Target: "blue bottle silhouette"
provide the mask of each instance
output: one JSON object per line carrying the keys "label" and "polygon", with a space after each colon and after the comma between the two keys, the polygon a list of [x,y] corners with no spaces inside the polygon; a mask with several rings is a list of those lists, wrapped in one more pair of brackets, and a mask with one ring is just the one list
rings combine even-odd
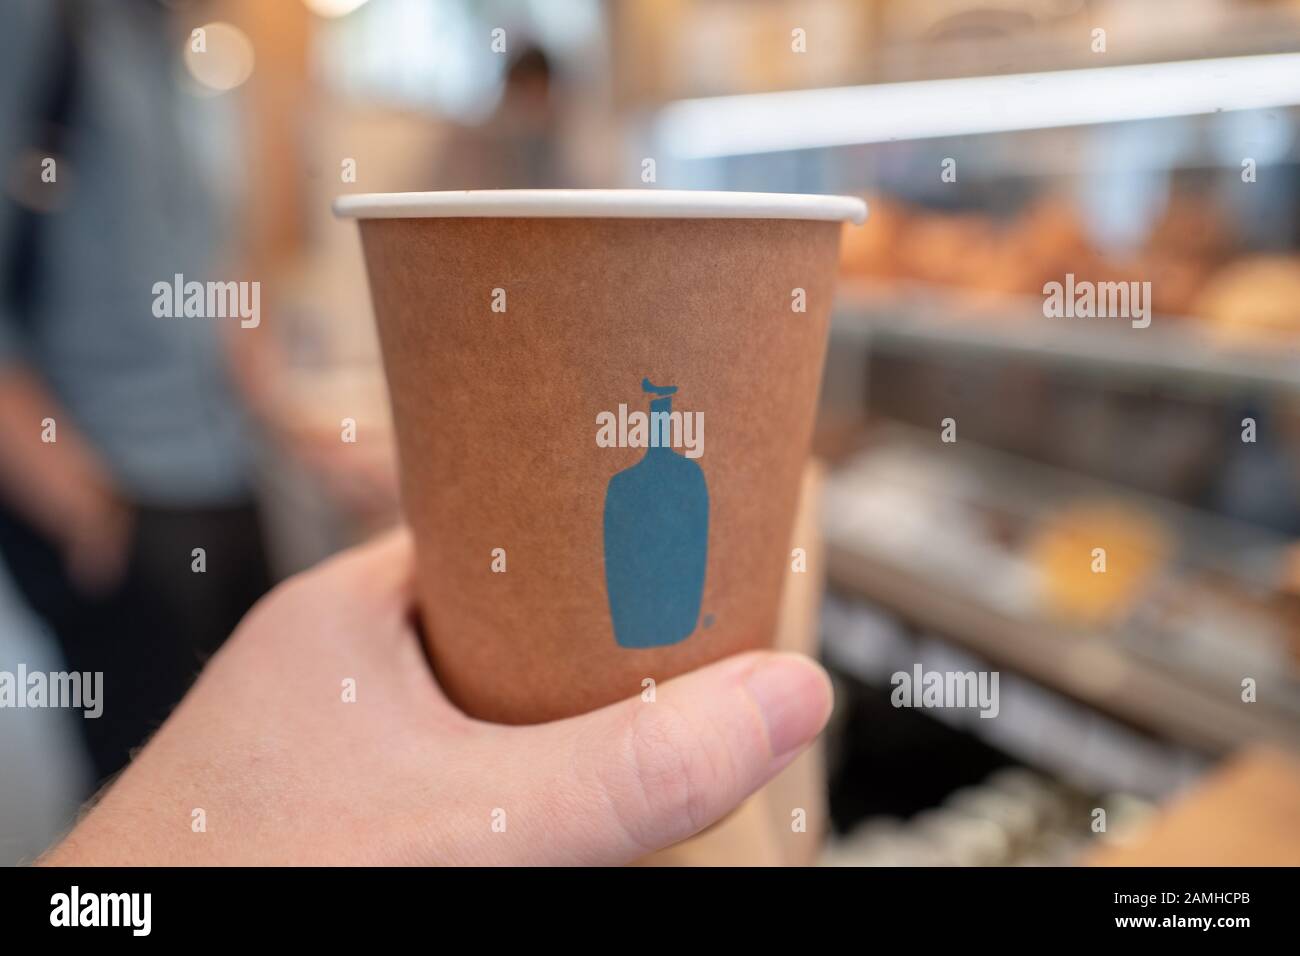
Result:
{"label": "blue bottle silhouette", "polygon": [[[643,648],[674,644],[685,639],[695,631],[700,612],[707,560],[709,506],[707,483],[700,465],[665,446],[650,446],[637,464],[612,476],[607,487],[604,510],[604,560],[608,598],[616,641],[622,647]],[[651,415],[670,412],[675,386],[655,386],[644,378],[642,389],[657,396],[650,403]]]}

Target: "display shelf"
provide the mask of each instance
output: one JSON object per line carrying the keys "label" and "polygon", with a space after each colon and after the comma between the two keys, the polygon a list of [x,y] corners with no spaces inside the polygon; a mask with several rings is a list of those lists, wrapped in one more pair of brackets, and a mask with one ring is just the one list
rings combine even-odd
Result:
{"label": "display shelf", "polygon": [[909,286],[904,293],[871,292],[856,284],[844,286],[836,307],[834,334],[859,339],[878,354],[917,355],[981,355],[1031,359],[1092,376],[1102,375],[1181,388],[1235,392],[1262,390],[1300,396],[1300,347],[1283,344],[1246,348],[1228,346],[1213,339],[1196,320],[1156,315],[1147,329],[1132,328],[1125,320],[1044,318],[1039,300],[1017,297],[974,305],[959,303],[952,294]]}
{"label": "display shelf", "polygon": [[828,579],[832,585],[866,599],[915,626],[925,628],[1000,666],[1005,666],[1041,684],[1129,724],[1149,730],[1209,754],[1225,754],[1250,743],[1271,742],[1300,752],[1300,727],[1293,713],[1261,703],[1246,705],[1225,700],[1170,671],[1147,662],[1106,638],[1081,635],[1066,637],[1045,634],[1039,625],[1008,615],[966,595],[944,587],[861,546],[832,534],[827,543]]}
{"label": "display shelf", "polygon": [[[1067,18],[1035,33],[1032,43],[1014,34],[998,35],[993,30],[974,36],[937,37],[930,35],[910,42],[896,41],[883,48],[864,65],[873,82],[912,81],[965,76],[992,75],[1007,72],[1011,63],[1019,70],[1055,70],[1098,66],[1098,55],[1079,38],[1098,24]],[[1186,23],[1165,22],[1159,31],[1126,32],[1131,41],[1106,51],[1105,65],[1154,63],[1200,59],[1208,55],[1223,57],[1292,52],[1295,48],[1296,18],[1290,10],[1234,7],[1228,16],[1202,12]],[[1208,32],[1215,38],[1209,51],[1205,39]]]}
{"label": "display shelf", "polygon": [[[894,428],[858,459],[845,462],[829,479],[826,499],[837,518],[825,527],[828,581],[843,592],[864,599],[907,623],[1115,718],[1215,756],[1248,743],[1266,741],[1300,750],[1300,697],[1281,671],[1280,657],[1257,654],[1252,643],[1214,659],[1240,661],[1267,689],[1254,704],[1239,701],[1239,676],[1184,657],[1192,649],[1179,638],[1138,632],[1136,621],[1115,624],[1103,631],[1044,617],[1016,552],[1000,553],[965,539],[952,503],[936,506],[925,521],[887,487],[909,472],[874,469],[853,473],[890,447],[925,457],[924,444],[908,429]],[[1190,566],[1257,578],[1277,553],[1274,536],[1223,519],[986,449],[966,448],[937,475],[961,474],[963,491],[976,495],[981,507],[1003,512],[1016,508],[1028,525],[1058,502],[1104,498],[1128,503],[1162,522]],[[917,472],[906,488],[927,503],[943,497],[942,481],[930,488]],[[854,507],[862,495],[885,488],[887,494],[873,505]],[[880,500],[896,502],[896,521],[881,521]],[[1246,641],[1247,635],[1232,634],[1232,641]]]}

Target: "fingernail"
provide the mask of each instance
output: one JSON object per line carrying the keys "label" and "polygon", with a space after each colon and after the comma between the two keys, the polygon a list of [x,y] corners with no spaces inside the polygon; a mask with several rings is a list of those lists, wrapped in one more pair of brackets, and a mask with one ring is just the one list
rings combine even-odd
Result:
{"label": "fingernail", "polygon": [[831,708],[832,692],[828,677],[820,667],[808,658],[794,654],[774,654],[756,667],[745,679],[745,685],[756,702],[765,721],[774,759],[778,758],[806,745],[816,737],[828,720]]}

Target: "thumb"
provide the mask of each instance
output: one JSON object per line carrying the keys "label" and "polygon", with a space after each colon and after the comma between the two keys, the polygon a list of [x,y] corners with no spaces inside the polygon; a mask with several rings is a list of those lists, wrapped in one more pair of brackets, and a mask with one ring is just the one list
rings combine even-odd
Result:
{"label": "thumb", "polygon": [[820,666],[802,655],[764,652],[730,658],[657,686],[651,702],[640,696],[579,717],[529,729],[529,789],[533,794],[546,794],[551,807],[544,846],[532,845],[524,855],[545,863],[621,864],[683,840],[720,819],[792,761],[822,731],[831,710],[832,693],[829,679]]}

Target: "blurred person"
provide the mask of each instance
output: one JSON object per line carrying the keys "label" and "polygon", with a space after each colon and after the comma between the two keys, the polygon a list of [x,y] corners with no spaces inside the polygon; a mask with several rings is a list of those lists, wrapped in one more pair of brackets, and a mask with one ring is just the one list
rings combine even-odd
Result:
{"label": "blurred person", "polygon": [[436,176],[437,189],[504,188],[554,188],[572,185],[562,157],[560,134],[559,86],[550,60],[540,48],[528,45],[516,56],[507,70],[500,99],[492,114],[480,125],[457,128],[451,135],[438,164]]}
{"label": "blurred person", "polygon": [[[9,0],[0,7],[0,167],[11,192],[0,205],[0,463],[0,550],[22,595],[58,638],[69,669],[104,673],[103,718],[81,722],[96,774],[101,779],[119,770],[182,696],[198,669],[269,583],[251,477],[250,431],[222,359],[220,319],[156,318],[151,308],[155,281],[211,279],[220,249],[218,214],[184,125],[173,53],[183,46],[159,0]],[[57,183],[42,182],[41,157],[56,158]],[[204,548],[206,571],[194,571],[195,548]]]}

